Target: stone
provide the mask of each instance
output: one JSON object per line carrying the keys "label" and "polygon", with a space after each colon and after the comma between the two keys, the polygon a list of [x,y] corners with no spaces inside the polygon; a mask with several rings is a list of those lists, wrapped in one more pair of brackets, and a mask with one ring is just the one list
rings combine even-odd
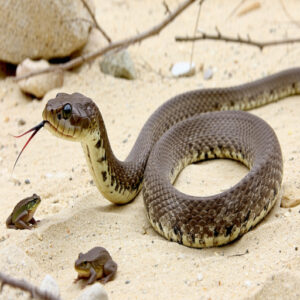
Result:
{"label": "stone", "polygon": [[47,274],[43,280],[40,286],[40,289],[49,293],[56,297],[60,297],[60,292],[59,287],[56,282],[51,275]]}
{"label": "stone", "polygon": [[178,62],[173,65],[171,69],[172,75],[175,77],[186,77],[193,76],[195,73],[195,63],[185,62]]}
{"label": "stone", "polygon": [[76,299],[77,300],[108,300],[108,296],[106,291],[102,285],[98,283],[93,284],[93,285],[86,288],[85,289]]}
{"label": "stone", "polygon": [[[39,75],[18,81],[18,85],[23,92],[28,93],[37,97],[38,98],[42,98],[49,90],[63,86],[63,82],[64,76],[63,71],[58,71],[56,72],[52,72]],[[41,70],[49,67],[51,65],[45,60],[33,61],[30,59],[25,59],[22,63],[18,65],[16,72],[17,76],[25,75],[31,72]]]}
{"label": "stone", "polygon": [[135,68],[129,53],[127,50],[122,50],[118,52],[105,55],[103,59],[100,62],[100,68],[103,73],[111,75],[115,77],[123,78],[127,79],[131,79],[131,80],[136,78],[136,73]]}
{"label": "stone", "polygon": [[[52,0],[44,1],[28,0],[24,1],[14,0],[1,0],[0,19],[0,60],[12,63],[17,64],[27,58],[36,59],[44,58],[45,59],[68,56],[85,45],[88,39],[89,34],[92,24],[84,20],[92,20],[87,10],[84,6],[81,0]],[[90,4],[92,11],[94,9]]]}
{"label": "stone", "polygon": [[197,275],[197,279],[198,281],[202,281],[203,280],[203,276],[202,273],[198,273]]}
{"label": "stone", "polygon": [[214,73],[212,68],[210,66],[208,69],[207,67],[204,71],[203,76],[205,80],[208,80],[212,78]]}

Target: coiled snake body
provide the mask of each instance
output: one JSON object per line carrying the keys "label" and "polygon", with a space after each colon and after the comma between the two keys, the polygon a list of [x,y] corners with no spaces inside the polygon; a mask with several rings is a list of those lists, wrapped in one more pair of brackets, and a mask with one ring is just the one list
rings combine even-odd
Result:
{"label": "coiled snake body", "polygon": [[[143,184],[143,196],[147,215],[154,229],[166,238],[193,247],[205,247],[222,245],[235,239],[246,232],[260,221],[271,209],[279,196],[282,179],[282,158],[280,146],[273,130],[268,124],[259,118],[246,112],[228,110],[248,110],[300,92],[300,67],[284,71],[244,85],[227,88],[204,89],[187,92],[176,96],[159,107],[150,117],[142,129],[133,148],[125,161],[119,161],[112,152],[102,117],[96,104],[90,99],[80,94],[58,94],[55,99],[49,100],[43,112],[44,126],[54,134],[62,138],[81,142],[91,173],[98,188],[105,197],[112,202],[122,204],[129,202],[137,195]],[[174,188],[172,184],[183,167],[190,163],[213,158],[228,158],[240,161],[250,169],[248,174],[239,182],[229,189],[219,194],[207,197],[196,197],[183,194]]]}

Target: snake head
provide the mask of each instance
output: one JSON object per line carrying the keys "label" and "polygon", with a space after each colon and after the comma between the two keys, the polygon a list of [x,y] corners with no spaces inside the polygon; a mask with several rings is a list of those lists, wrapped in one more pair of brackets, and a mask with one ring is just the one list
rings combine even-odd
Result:
{"label": "snake head", "polygon": [[74,141],[82,141],[91,134],[95,127],[96,118],[98,109],[92,100],[79,93],[68,94],[64,93],[58,93],[55,98],[48,101],[42,115],[45,122],[45,126],[50,132],[58,137]]}

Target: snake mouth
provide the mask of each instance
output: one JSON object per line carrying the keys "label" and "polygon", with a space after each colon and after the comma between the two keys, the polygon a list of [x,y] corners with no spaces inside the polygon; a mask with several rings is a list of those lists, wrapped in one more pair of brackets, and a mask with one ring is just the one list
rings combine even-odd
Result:
{"label": "snake mouth", "polygon": [[[59,126],[57,127],[55,127],[52,123],[47,120],[45,120],[45,128],[51,132],[52,134],[61,138],[70,140],[74,140],[74,136],[73,135],[67,134],[63,131],[59,130]],[[75,134],[75,130],[74,128],[74,132]]]}

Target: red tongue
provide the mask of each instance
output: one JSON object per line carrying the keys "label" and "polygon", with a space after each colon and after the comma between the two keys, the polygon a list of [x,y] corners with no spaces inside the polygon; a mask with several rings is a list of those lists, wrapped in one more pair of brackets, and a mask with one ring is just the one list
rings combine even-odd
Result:
{"label": "red tongue", "polygon": [[47,121],[42,121],[42,122],[32,128],[24,133],[18,136],[13,136],[17,138],[24,136],[28,133],[33,131],[32,135],[30,137],[27,141],[18,155],[18,156],[14,164],[13,169],[13,171],[22,153],[31,140],[36,134],[44,125]]}

